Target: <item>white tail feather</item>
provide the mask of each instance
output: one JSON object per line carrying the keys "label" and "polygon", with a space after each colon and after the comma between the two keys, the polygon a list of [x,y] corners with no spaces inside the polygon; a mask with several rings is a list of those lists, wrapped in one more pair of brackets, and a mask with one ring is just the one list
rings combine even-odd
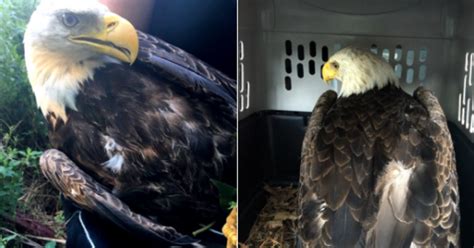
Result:
{"label": "white tail feather", "polygon": [[390,161],[386,167],[384,172],[378,180],[376,187],[376,194],[380,196],[379,209],[376,218],[376,222],[372,229],[368,233],[367,239],[372,240],[375,247],[383,247],[389,244],[393,244],[399,242],[404,242],[401,240],[392,240],[394,232],[400,232],[400,231],[408,233],[412,230],[412,223],[407,222],[404,217],[405,215],[407,204],[407,200],[410,193],[408,186],[413,170],[412,168],[406,168],[401,162],[395,161]]}

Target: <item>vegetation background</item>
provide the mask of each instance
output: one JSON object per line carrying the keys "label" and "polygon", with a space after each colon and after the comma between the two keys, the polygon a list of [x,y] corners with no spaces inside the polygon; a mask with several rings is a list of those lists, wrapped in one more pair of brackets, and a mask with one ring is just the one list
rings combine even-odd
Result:
{"label": "vegetation background", "polygon": [[39,170],[38,161],[42,151],[47,148],[47,135],[44,120],[37,108],[27,77],[24,59],[23,45],[22,41],[26,25],[32,12],[37,4],[38,0],[0,0],[0,248],[7,247],[22,247],[26,246],[41,247],[56,247],[63,243],[65,234],[63,233],[64,219],[60,206],[59,195],[46,181]]}

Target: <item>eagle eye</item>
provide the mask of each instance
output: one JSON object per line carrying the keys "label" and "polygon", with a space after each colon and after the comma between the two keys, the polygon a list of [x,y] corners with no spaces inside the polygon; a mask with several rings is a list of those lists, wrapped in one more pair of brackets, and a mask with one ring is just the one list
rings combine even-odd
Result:
{"label": "eagle eye", "polygon": [[337,62],[333,62],[332,65],[335,69],[339,69],[339,64]]}
{"label": "eagle eye", "polygon": [[65,26],[70,28],[76,26],[79,22],[78,18],[77,17],[74,13],[68,12],[62,14],[62,21]]}

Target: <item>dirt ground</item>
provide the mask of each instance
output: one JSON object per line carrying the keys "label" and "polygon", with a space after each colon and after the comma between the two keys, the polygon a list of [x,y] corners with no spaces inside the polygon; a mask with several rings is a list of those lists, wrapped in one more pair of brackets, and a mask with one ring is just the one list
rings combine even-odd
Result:
{"label": "dirt ground", "polygon": [[296,247],[297,215],[297,189],[295,186],[283,187],[274,187],[266,186],[265,191],[269,193],[266,205],[263,208],[250,232],[249,239],[240,247],[263,248],[272,247],[277,248]]}

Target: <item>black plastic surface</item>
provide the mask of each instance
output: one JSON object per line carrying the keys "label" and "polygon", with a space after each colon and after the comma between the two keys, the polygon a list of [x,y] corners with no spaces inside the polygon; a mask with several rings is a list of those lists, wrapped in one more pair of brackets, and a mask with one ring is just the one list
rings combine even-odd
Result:
{"label": "black plastic surface", "polygon": [[267,146],[264,144],[268,141],[264,123],[261,119],[259,114],[250,117],[243,121],[239,122],[238,144],[239,154],[239,190],[238,194],[239,200],[239,241],[244,242],[247,238],[249,232],[258,213],[265,202],[265,197],[263,196],[262,189],[264,178],[264,164],[268,163],[268,156],[265,150]]}
{"label": "black plastic surface", "polygon": [[453,123],[449,123],[450,130],[455,150],[458,176],[458,181],[460,194],[461,228],[461,247],[474,247],[474,216],[473,212],[474,206],[474,145]]}
{"label": "black plastic surface", "polygon": [[239,122],[239,241],[243,242],[248,238],[248,234],[258,214],[265,203],[266,199],[266,195],[263,190],[264,184],[275,185],[282,185],[297,184],[299,176],[299,165],[302,142],[308,118],[311,113],[300,112],[262,111],[254,114]]}

